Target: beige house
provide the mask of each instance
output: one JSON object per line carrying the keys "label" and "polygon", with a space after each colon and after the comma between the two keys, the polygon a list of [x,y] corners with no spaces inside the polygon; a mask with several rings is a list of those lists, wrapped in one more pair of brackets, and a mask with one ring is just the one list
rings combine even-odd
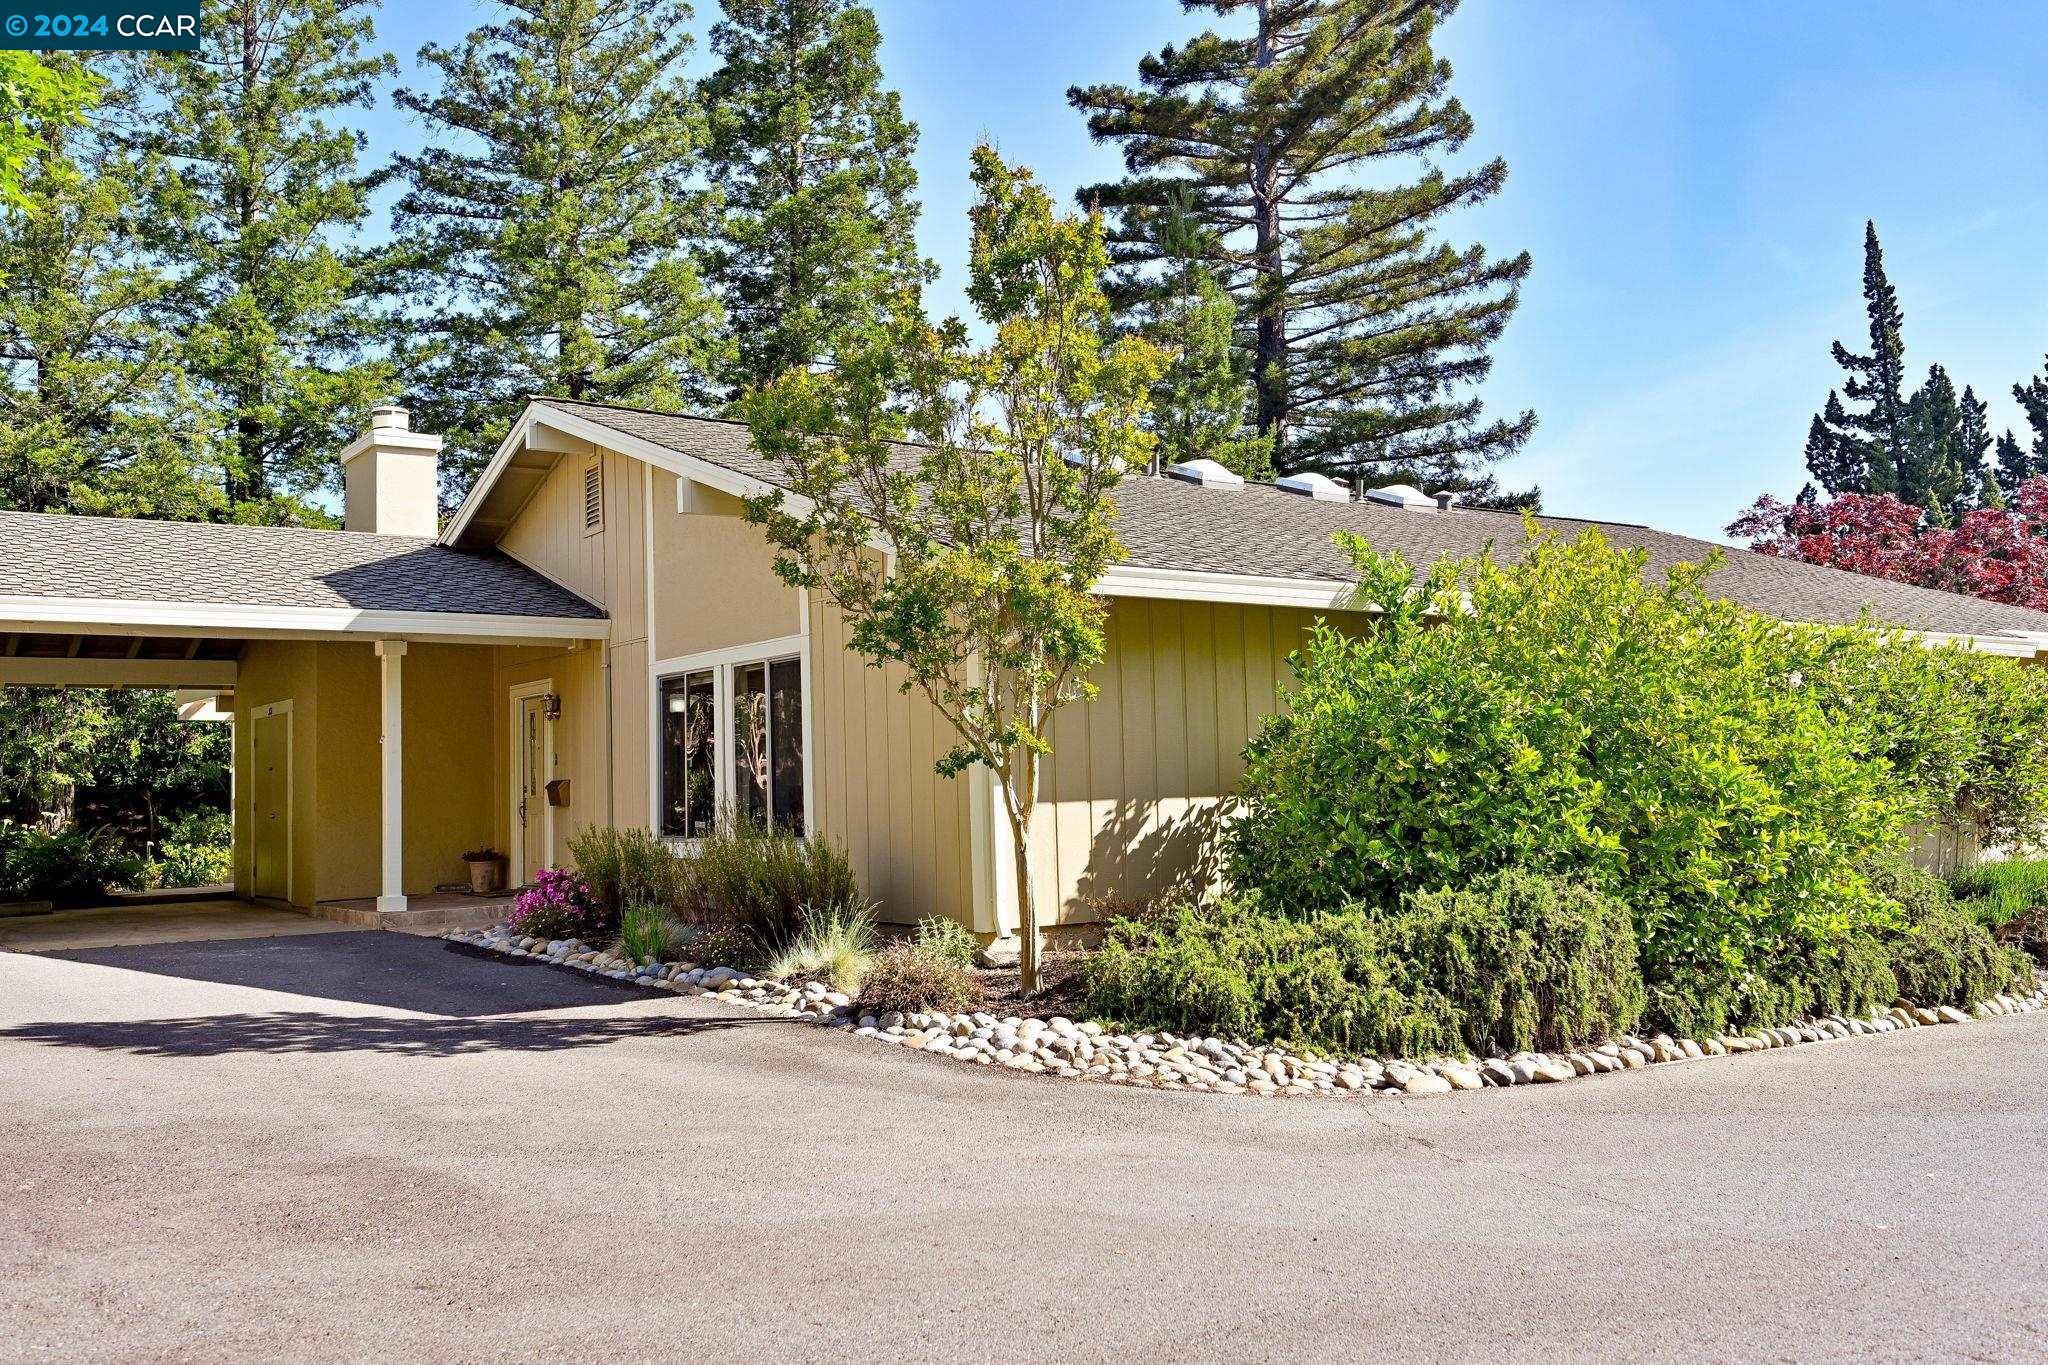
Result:
{"label": "beige house", "polygon": [[[683,845],[731,811],[842,843],[887,920],[946,915],[993,939],[1015,930],[1006,829],[987,775],[935,776],[946,733],[931,707],[846,649],[844,627],[828,605],[780,582],[762,534],[741,518],[740,497],[775,487],[776,474],[738,424],[556,400],[530,402],[455,518],[439,529],[434,496],[439,438],[411,431],[404,411],[387,408],[344,454],[346,532],[0,514],[0,683],[175,687],[218,696],[234,718],[237,892],[301,906],[371,898],[382,913],[463,876],[462,853],[489,846],[506,852],[515,884],[566,858],[566,840],[587,824],[649,827]],[[1317,475],[1250,487],[1216,466],[1188,466],[1129,481],[1116,493],[1127,560],[1102,581],[1112,633],[1097,700],[1060,715],[1032,853],[1068,924],[1207,873],[1215,813],[1240,775],[1242,746],[1284,695],[1287,655],[1316,617],[1345,610],[1350,568],[1331,535],[1349,529],[1416,562],[1518,543],[1519,520],[1391,488],[1357,499]],[[1734,551],[1715,585],[1737,602],[1791,620],[1838,624],[1861,615],[2020,658],[2048,657],[2048,615]],[[1611,540],[1646,547],[1655,566],[1700,559],[1708,544],[1635,526],[1601,525]],[[1546,519],[1566,533],[1591,524]]]}

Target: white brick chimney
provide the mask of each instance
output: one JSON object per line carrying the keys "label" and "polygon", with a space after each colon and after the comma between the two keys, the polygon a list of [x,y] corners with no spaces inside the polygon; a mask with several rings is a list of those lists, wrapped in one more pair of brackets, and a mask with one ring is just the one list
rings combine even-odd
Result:
{"label": "white brick chimney", "polygon": [[340,457],[345,480],[345,530],[432,538],[438,534],[438,455],[444,443],[441,436],[412,432],[407,408],[385,405],[372,410],[371,428],[344,449]]}

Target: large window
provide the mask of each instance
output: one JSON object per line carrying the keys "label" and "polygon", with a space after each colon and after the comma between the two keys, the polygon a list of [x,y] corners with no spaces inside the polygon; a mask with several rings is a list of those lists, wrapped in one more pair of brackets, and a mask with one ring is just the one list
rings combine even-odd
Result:
{"label": "large window", "polygon": [[690,668],[663,677],[660,688],[662,833],[669,838],[697,838],[710,831],[724,812],[750,823],[801,835],[806,831],[802,665],[798,657],[770,658]]}

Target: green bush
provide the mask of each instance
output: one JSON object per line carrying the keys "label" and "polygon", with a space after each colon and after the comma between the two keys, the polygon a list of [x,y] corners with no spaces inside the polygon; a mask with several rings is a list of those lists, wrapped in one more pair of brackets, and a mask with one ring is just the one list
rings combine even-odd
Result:
{"label": "green bush", "polygon": [[852,903],[805,910],[799,931],[766,963],[766,974],[777,979],[822,979],[830,982],[835,989],[846,992],[858,991],[875,958],[879,936],[870,910],[862,904]]}
{"label": "green bush", "polygon": [[1232,897],[1205,907],[1182,906],[1144,919],[1112,919],[1103,945],[1082,967],[1089,1011],[1121,1026],[1284,1043],[1343,1052],[1384,1052],[1415,1056],[1463,1049],[1452,1001],[1437,992],[1403,990],[1399,971],[1382,953],[1379,925],[1358,911],[1321,912],[1303,917],[1272,915],[1253,897]]}
{"label": "green bush", "polygon": [[636,964],[658,963],[672,960],[671,920],[659,905],[640,903],[628,905],[620,914],[617,952]]}
{"label": "green bush", "polygon": [[664,843],[645,829],[595,825],[580,829],[566,843],[577,870],[596,901],[615,917],[627,907],[635,905],[656,906],[672,912],[683,904],[687,873],[684,861],[671,852]]}
{"label": "green bush", "polygon": [[1872,869],[1872,882],[1900,908],[1899,922],[1884,935],[1900,1000],[1926,1007],[1941,1005],[1966,1006],[2019,985],[2032,975],[2026,955],[1998,943],[1990,930],[1954,900],[1946,882],[1901,861]]}
{"label": "green bush", "polygon": [[775,950],[801,931],[807,907],[848,905],[860,901],[860,890],[844,850],[820,837],[807,838],[742,827],[721,830],[703,839],[696,854],[689,859],[680,900],[683,917],[696,923],[742,927],[767,949]]}
{"label": "green bush", "polygon": [[978,945],[974,935],[956,920],[940,917],[922,919],[915,927],[912,941],[917,948],[931,955],[955,962],[962,967],[972,967]]}
{"label": "green bush", "polygon": [[682,946],[683,954],[692,962],[702,966],[725,966],[749,972],[761,970],[770,955],[758,939],[746,928],[735,925],[720,925],[706,928],[699,926]]}
{"label": "green bush", "polygon": [[1512,869],[1487,876],[1462,889],[1423,893],[1410,898],[1380,929],[1381,953],[1397,967],[1410,989],[1442,994],[1454,1012],[1464,1044],[1473,1051],[1571,1048],[1633,1029],[1644,1009],[1645,991],[1637,966],[1636,939],[1627,909],[1593,888]]}
{"label": "green bush", "polygon": [[980,980],[969,967],[909,944],[890,945],[874,958],[860,987],[857,1004],[864,1013],[878,1015],[892,1011],[906,1014],[934,1010],[957,1012],[978,1008],[985,1000]]}
{"label": "green bush", "polygon": [[159,887],[192,887],[224,884],[233,881],[232,818],[225,810],[194,810],[171,821],[164,827],[159,859],[150,869],[149,882]]}
{"label": "green bush", "polygon": [[42,899],[77,902],[101,896],[109,886],[137,879],[141,870],[135,860],[124,857],[113,831],[102,829],[88,832],[73,828],[52,832],[0,820],[0,899]]}
{"label": "green bush", "polygon": [[1385,918],[1412,888],[1458,887],[1510,865],[1569,878],[1625,899],[1633,916],[1644,979],[1667,1018],[1685,1012],[1681,992],[1732,1018],[1783,1008],[1779,971],[1807,968],[1792,995],[1856,996],[1879,983],[1852,939],[1877,929],[1892,911],[1858,866],[1870,852],[1899,848],[1907,823],[1956,809],[2006,832],[2041,828],[2048,800],[2048,675],[1864,627],[1820,628],[1773,622],[1711,596],[1711,565],[1676,567],[1652,581],[1643,552],[1614,550],[1594,531],[1569,542],[1534,533],[1513,563],[1492,557],[1437,566],[1418,587],[1408,565],[1351,541],[1374,624],[1356,633],[1320,626],[1297,656],[1289,714],[1269,720],[1247,750],[1244,811],[1225,839],[1231,880],[1278,912],[1305,918],[1351,906]]}
{"label": "green bush", "polygon": [[1981,921],[1994,928],[2030,911],[2048,909],[2048,858],[2016,858],[1981,863],[1959,870],[1950,880],[1953,895]]}

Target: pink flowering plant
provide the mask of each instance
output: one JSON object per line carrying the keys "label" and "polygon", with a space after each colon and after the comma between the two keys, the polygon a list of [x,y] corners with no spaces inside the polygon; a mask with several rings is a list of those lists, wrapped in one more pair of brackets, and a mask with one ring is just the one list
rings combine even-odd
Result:
{"label": "pink flowering plant", "polygon": [[597,901],[588,885],[573,872],[553,867],[540,869],[532,886],[520,894],[506,922],[515,933],[553,940],[572,937],[593,941],[608,936],[615,928],[608,911]]}

